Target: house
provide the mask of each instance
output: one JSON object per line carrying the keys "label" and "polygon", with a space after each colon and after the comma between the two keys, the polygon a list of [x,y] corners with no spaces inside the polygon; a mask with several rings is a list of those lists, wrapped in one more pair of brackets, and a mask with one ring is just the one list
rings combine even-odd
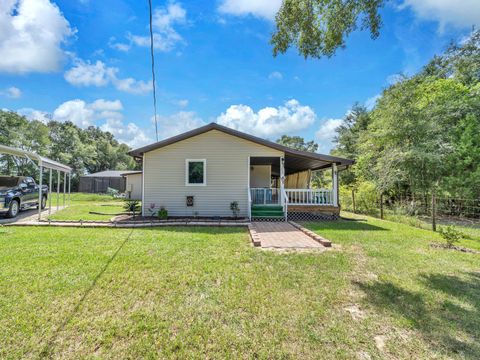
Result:
{"label": "house", "polygon": [[112,188],[117,190],[122,193],[126,191],[126,179],[122,175],[129,173],[135,172],[137,171],[117,170],[107,170],[99,172],[86,175],[80,177],[79,192],[92,193],[106,193],[108,188]]}
{"label": "house", "polygon": [[[233,216],[230,207],[232,202],[237,202],[239,209],[239,216],[251,218],[287,218],[296,219],[301,218],[336,217],[340,209],[338,197],[338,172],[352,164],[352,160],[297,150],[216,124],[212,123],[207,125],[147,146],[130,151],[129,154],[143,164],[142,185],[142,212],[146,217],[155,209],[162,207],[168,210],[169,216],[192,216],[225,217]],[[310,185],[311,173],[318,170],[332,170],[332,187],[328,189],[312,189]]]}
{"label": "house", "polygon": [[121,174],[125,179],[126,181],[126,186],[125,191],[127,195],[127,198],[134,200],[142,200],[142,171],[129,171]]}

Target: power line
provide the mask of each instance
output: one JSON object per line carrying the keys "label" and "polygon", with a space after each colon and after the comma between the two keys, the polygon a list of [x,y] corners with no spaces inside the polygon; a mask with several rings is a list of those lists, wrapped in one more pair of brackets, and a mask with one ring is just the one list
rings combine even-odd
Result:
{"label": "power line", "polygon": [[154,41],[153,36],[152,13],[152,1],[148,0],[149,4],[149,18],[150,40],[151,59],[152,71],[152,78],[153,94],[154,116],[156,136],[157,143],[159,139],[158,134],[157,113],[156,90],[155,64],[154,53]]}

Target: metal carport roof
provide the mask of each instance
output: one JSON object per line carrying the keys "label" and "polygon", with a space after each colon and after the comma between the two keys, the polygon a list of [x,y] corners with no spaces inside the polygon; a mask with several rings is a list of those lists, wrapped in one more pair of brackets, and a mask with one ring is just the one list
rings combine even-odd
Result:
{"label": "metal carport roof", "polygon": [[71,173],[72,169],[68,166],[55,161],[32,152],[21,149],[11,147],[0,144],[0,153],[9,154],[9,155],[26,157],[32,160],[37,161],[39,166],[67,173]]}

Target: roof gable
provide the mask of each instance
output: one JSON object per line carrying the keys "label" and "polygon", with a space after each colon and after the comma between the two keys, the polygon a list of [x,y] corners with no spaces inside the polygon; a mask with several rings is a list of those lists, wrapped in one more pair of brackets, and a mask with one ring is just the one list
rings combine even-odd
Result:
{"label": "roof gable", "polygon": [[209,124],[204,126],[169,138],[131,151],[128,154],[134,157],[140,158],[144,153],[164,147],[190,138],[207,132],[213,130],[217,130],[225,133],[248,141],[284,152],[293,156],[309,158],[314,160],[318,160],[331,163],[336,163],[342,165],[349,165],[354,164],[352,160],[321,154],[304,151],[296,150],[274,142],[263,139],[214,123]]}

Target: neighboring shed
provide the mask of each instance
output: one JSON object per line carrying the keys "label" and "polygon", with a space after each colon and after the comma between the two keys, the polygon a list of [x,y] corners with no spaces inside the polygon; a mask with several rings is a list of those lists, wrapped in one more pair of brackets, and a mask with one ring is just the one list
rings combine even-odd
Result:
{"label": "neighboring shed", "polygon": [[121,174],[126,180],[126,193],[128,198],[135,200],[142,200],[142,171],[130,172],[125,172]]}
{"label": "neighboring shed", "polygon": [[117,190],[123,193],[126,189],[126,181],[122,174],[132,173],[137,171],[117,170],[107,170],[100,172],[94,173],[83,176],[80,177],[79,192],[92,193],[106,193],[108,188],[112,188]]}

